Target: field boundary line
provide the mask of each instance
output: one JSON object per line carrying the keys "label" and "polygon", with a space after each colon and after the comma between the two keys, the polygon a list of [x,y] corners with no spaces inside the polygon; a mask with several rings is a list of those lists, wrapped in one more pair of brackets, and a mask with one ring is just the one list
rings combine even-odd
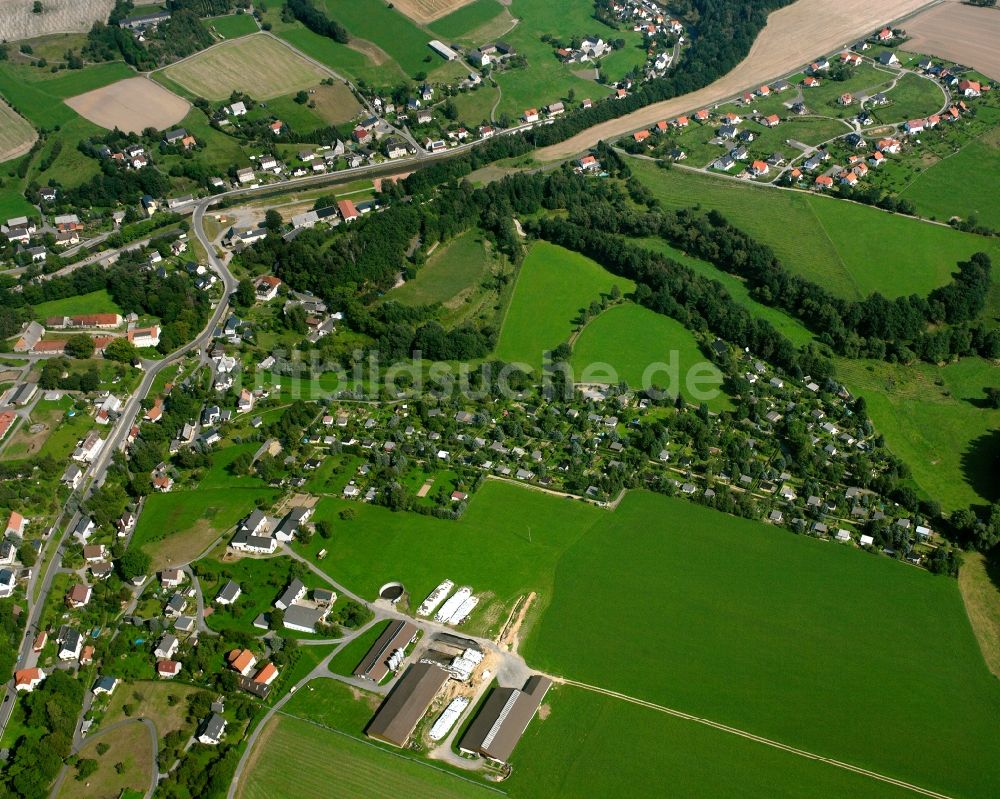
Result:
{"label": "field boundary line", "polygon": [[555,678],[561,683],[618,699],[688,721],[694,722],[736,736],[772,747],[803,758],[828,764],[841,769],[874,779],[934,799],[955,799],[950,796],[848,763],[814,753],[709,719],[704,718],[615,691],[565,678]]}
{"label": "field boundary line", "polygon": [[[443,769],[430,763],[396,752],[389,750],[344,731],[310,719],[301,717],[287,712],[281,709],[276,709],[276,714],[307,723],[325,730],[329,731],[393,756],[439,772],[490,791],[502,796],[508,796],[508,793],[498,788],[475,781],[449,770]],[[951,799],[949,796],[943,799]]]}

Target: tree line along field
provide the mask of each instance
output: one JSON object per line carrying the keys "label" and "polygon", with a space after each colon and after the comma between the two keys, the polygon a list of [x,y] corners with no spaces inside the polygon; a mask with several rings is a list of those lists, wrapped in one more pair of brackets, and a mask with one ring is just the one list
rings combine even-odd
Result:
{"label": "tree line along field", "polygon": [[[574,379],[579,382],[590,382],[583,372],[597,364],[608,364],[613,368],[616,379],[600,380],[612,384],[623,380],[636,390],[653,384],[696,405],[704,399],[698,392],[707,392],[714,395],[705,401],[711,411],[729,410],[733,405],[722,389],[723,376],[718,368],[702,352],[694,335],[680,323],[671,318],[630,302],[611,307],[589,322],[574,343],[571,361]],[[672,353],[676,353],[679,383],[673,384],[666,371],[645,374],[651,364],[673,362]],[[696,381],[689,384],[689,377]]]}
{"label": "tree line along field", "polygon": [[[891,297],[913,293],[924,295],[947,280],[958,261],[982,250],[1000,265],[1000,246],[994,238],[978,236],[839,200],[734,183],[676,168],[665,171],[641,160],[631,160],[633,172],[667,208],[703,206],[720,210],[731,222],[772,247],[787,268],[843,296],[856,298],[877,290]],[[916,486],[950,510],[998,498],[988,479],[998,466],[992,454],[996,448],[990,432],[995,426],[995,412],[983,408],[983,388],[997,384],[996,369],[978,359],[966,359],[950,366],[871,364],[838,359],[838,373],[849,389],[866,397],[874,424],[896,454],[912,469]],[[987,313],[991,318],[1000,314],[1000,281],[994,279]]]}
{"label": "tree line along field", "polygon": [[891,214],[870,207],[800,191],[781,191],[704,175],[680,168],[664,170],[649,162],[631,158],[629,166],[666,209],[688,208],[698,205],[720,211],[733,224],[772,247],[787,268],[846,298],[857,299],[877,291],[890,298],[914,293],[924,295],[949,281],[958,261],[978,251],[984,251],[1000,264],[1000,242],[942,226]]}
{"label": "tree line along field", "polygon": [[521,267],[511,302],[502,325],[495,355],[504,361],[524,363],[536,369],[541,367],[543,352],[551,350],[568,339],[573,329],[573,323],[583,309],[610,292],[615,284],[623,294],[634,290],[634,284],[629,280],[612,275],[590,259],[547,242],[536,242],[531,247]]}
{"label": "tree line along field", "polygon": [[719,282],[728,293],[756,317],[766,320],[795,344],[800,345],[807,344],[814,340],[814,336],[802,323],[778,309],[763,305],[752,298],[744,281],[735,276],[720,270],[712,264],[676,250],[661,238],[652,237],[637,240],[645,248],[662,254],[690,268],[697,273]]}

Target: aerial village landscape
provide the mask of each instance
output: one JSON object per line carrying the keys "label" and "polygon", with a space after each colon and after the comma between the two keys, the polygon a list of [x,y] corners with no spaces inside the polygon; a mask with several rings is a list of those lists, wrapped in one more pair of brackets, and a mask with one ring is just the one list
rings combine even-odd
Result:
{"label": "aerial village landscape", "polygon": [[993,798],[1000,789],[1000,294],[991,266],[1000,256],[1000,11],[991,0],[673,0],[0,0],[0,548],[0,795],[14,799],[245,799],[688,796]]}

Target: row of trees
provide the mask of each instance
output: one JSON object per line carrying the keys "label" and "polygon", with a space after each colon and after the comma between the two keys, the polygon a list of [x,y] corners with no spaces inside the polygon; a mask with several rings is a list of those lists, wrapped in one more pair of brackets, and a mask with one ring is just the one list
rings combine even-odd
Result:
{"label": "row of trees", "polygon": [[348,32],[340,23],[326,16],[323,12],[316,8],[310,0],[286,0],[285,8],[291,17],[301,22],[310,30],[316,34],[330,38],[342,44],[346,44],[350,37]]}
{"label": "row of trees", "polygon": [[[1000,334],[976,322],[986,305],[990,288],[991,260],[985,253],[976,253],[960,264],[952,282],[931,292],[926,298],[912,295],[889,299],[877,292],[858,302],[837,297],[824,287],[786,270],[772,249],[730,224],[719,211],[702,212],[691,209],[622,218],[618,229],[631,235],[656,233],[676,247],[710,262],[723,271],[743,277],[756,300],[786,311],[801,320],[839,353],[847,356],[912,360],[914,356],[937,362],[954,355],[978,354],[990,358],[1000,356]],[[953,327],[931,331],[927,326],[943,324]],[[605,224],[615,225],[615,217]]]}

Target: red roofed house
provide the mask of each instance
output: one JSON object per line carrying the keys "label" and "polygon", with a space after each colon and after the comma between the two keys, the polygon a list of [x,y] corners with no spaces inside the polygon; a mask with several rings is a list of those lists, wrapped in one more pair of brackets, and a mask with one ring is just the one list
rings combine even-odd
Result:
{"label": "red roofed house", "polygon": [[48,631],[43,630],[35,637],[32,648],[35,653],[40,653],[47,642],[48,638]]}
{"label": "red roofed house", "polygon": [[15,535],[20,538],[23,538],[25,528],[28,522],[19,512],[12,511],[6,525],[5,536]]}
{"label": "red roofed house", "polygon": [[61,355],[65,352],[66,340],[40,340],[32,347],[31,352],[37,354],[42,354],[46,355],[53,354]]}
{"label": "red roofed house", "polygon": [[839,101],[838,101],[840,105],[845,106],[849,106],[853,103],[854,99],[852,93],[845,93],[840,96]]}
{"label": "red roofed house", "polygon": [[680,116],[675,119],[672,124],[678,128],[684,128],[688,126],[689,122],[688,118],[685,116]]}
{"label": "red roofed house", "polygon": [[255,683],[266,685],[270,685],[279,675],[279,670],[275,667],[273,663],[267,662],[257,673],[254,678]]}
{"label": "red roofed house", "polygon": [[926,119],[914,119],[906,122],[904,126],[905,131],[910,135],[920,134],[925,129]]}
{"label": "red roofed house", "polygon": [[156,671],[161,678],[170,679],[176,676],[181,671],[181,663],[173,660],[159,660],[156,664]]}
{"label": "red roofed house", "polygon": [[858,181],[858,176],[853,172],[845,172],[840,175],[840,182],[845,185],[852,186],[856,185]]}
{"label": "red roofed house", "polygon": [[958,86],[963,95],[967,97],[978,97],[981,93],[981,83],[974,81],[966,80],[961,80]]}
{"label": "red roofed house", "polygon": [[577,163],[578,167],[582,170],[594,169],[600,166],[599,162],[594,155],[588,155],[578,159]]}
{"label": "red roofed house", "polygon": [[802,176],[801,170],[797,168],[793,168],[789,173],[790,180],[796,181],[800,180]]}
{"label": "red roofed house", "polygon": [[644,141],[650,137],[650,132],[646,130],[642,130],[635,133],[633,135],[635,142],[640,143]]}
{"label": "red roofed house", "polygon": [[79,661],[81,665],[90,665],[93,661],[95,650],[94,646],[90,645],[83,646],[80,656]]}
{"label": "red roofed house", "polygon": [[15,672],[15,686],[17,691],[31,692],[44,680],[46,676],[44,671],[38,668],[30,668],[21,670]]}
{"label": "red roofed house", "polygon": [[710,112],[706,109],[701,109],[694,114],[695,120],[700,122],[707,121],[710,117]]}
{"label": "red roofed house", "polygon": [[861,56],[857,54],[849,52],[843,52],[840,57],[841,63],[853,66],[859,66],[862,62]]}
{"label": "red roofed house", "polygon": [[256,663],[256,658],[248,649],[234,649],[227,655],[227,660],[231,668],[243,676],[247,676]]}
{"label": "red roofed house", "polygon": [[876,146],[877,150],[883,153],[897,154],[900,149],[900,143],[897,139],[890,138],[879,140]]}
{"label": "red roofed house", "polygon": [[275,135],[280,135],[285,126],[281,120],[277,120],[270,124],[271,131]]}
{"label": "red roofed house", "polygon": [[531,108],[525,110],[523,114],[523,118],[524,122],[529,123],[537,122],[539,119],[539,114],[536,108]]}
{"label": "red roofed house", "polygon": [[808,88],[814,88],[820,86],[820,81],[816,78],[812,76],[807,76],[803,81],[803,85]]}
{"label": "red roofed house", "polygon": [[881,42],[889,41],[893,39],[893,34],[891,28],[885,27],[876,35],[876,39]]}
{"label": "red roofed house", "polygon": [[869,159],[869,163],[874,167],[878,167],[882,165],[886,160],[884,155],[880,152],[876,151],[871,156]]}
{"label": "red roofed house", "polygon": [[17,418],[16,412],[8,411],[0,412],[0,439],[1,441]]}
{"label": "red roofed house", "polygon": [[624,99],[627,95],[627,90],[623,88],[619,88],[616,90],[615,97],[617,99]]}
{"label": "red roofed house", "polygon": [[815,181],[815,184],[818,188],[823,189],[829,188],[833,186],[834,182],[832,177],[825,175],[818,176]]}
{"label": "red roofed house", "polygon": [[356,127],[352,133],[352,138],[360,144],[366,144],[374,136],[370,130],[360,127]]}
{"label": "red roofed house", "polygon": [[160,341],[160,329],[156,324],[148,328],[138,328],[128,331],[127,338],[132,344],[138,348],[157,347]]}
{"label": "red roofed house", "polygon": [[278,290],[283,281],[272,275],[264,275],[257,278],[255,285],[256,297],[258,301],[265,302],[271,301],[277,296]]}
{"label": "red roofed house", "polygon": [[162,493],[168,493],[172,488],[174,480],[169,475],[159,474],[160,475],[153,476],[151,482],[153,487],[158,491]]}
{"label": "red roofed house", "polygon": [[668,123],[664,120],[660,120],[654,126],[656,130],[660,132],[665,132],[668,128]]}
{"label": "red roofed house", "polygon": [[769,85],[763,85],[758,88],[757,92],[759,96],[764,97],[768,96],[771,92]]}
{"label": "red roofed house", "polygon": [[769,128],[774,127],[780,124],[780,118],[777,114],[773,114],[766,117],[763,122],[764,125]]}
{"label": "red roofed house", "polygon": [[751,173],[755,176],[760,176],[768,174],[769,168],[767,162],[756,160],[751,164],[750,169]]}
{"label": "red roofed house", "polygon": [[341,200],[337,202],[338,210],[344,222],[351,222],[358,218],[359,215],[353,202],[349,200]]}
{"label": "red roofed house", "polygon": [[163,401],[161,397],[157,397],[154,401],[154,403],[146,413],[144,416],[144,421],[155,422],[159,421],[162,416],[163,408]]}

